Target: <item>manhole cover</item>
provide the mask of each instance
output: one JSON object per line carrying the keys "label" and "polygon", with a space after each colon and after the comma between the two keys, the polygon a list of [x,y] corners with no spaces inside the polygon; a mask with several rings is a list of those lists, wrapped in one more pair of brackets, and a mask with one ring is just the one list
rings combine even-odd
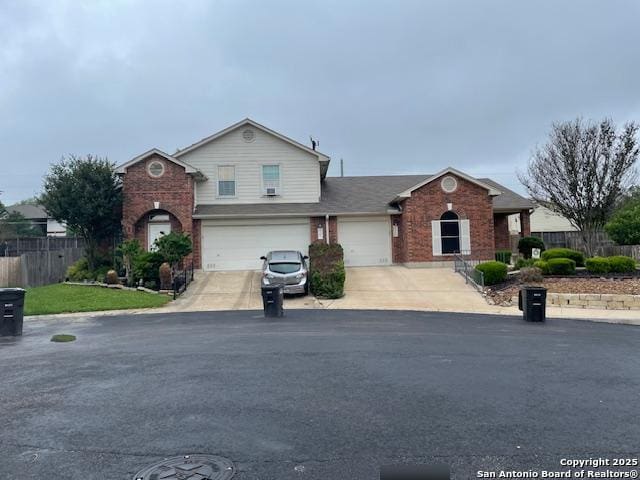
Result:
{"label": "manhole cover", "polygon": [[168,458],[147,467],[139,472],[134,476],[134,480],[226,480],[231,478],[234,474],[234,470],[233,463],[226,458],[212,455],[196,454]]}

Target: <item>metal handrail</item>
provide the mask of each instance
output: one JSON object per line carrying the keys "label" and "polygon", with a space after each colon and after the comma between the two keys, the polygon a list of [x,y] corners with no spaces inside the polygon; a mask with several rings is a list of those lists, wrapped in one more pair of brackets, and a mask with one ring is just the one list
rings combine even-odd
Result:
{"label": "metal handrail", "polygon": [[465,279],[465,284],[472,284],[478,291],[483,291],[484,287],[484,273],[474,268],[480,261],[469,260],[465,260],[462,253],[456,253],[454,256],[454,271],[460,273]]}
{"label": "metal handrail", "polygon": [[188,285],[193,281],[194,277],[194,265],[192,260],[189,266],[183,270],[179,271],[174,274],[172,284],[173,292],[173,296],[174,300],[181,294],[185,291]]}

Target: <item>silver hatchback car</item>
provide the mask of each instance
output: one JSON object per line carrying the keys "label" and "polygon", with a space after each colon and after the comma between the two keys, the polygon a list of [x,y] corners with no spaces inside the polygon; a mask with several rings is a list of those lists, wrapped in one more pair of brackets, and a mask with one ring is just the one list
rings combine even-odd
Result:
{"label": "silver hatchback car", "polygon": [[289,294],[307,294],[309,293],[307,256],[298,251],[271,251],[266,256],[260,257],[263,261],[262,274],[262,285],[269,285],[280,284],[284,285],[284,293]]}

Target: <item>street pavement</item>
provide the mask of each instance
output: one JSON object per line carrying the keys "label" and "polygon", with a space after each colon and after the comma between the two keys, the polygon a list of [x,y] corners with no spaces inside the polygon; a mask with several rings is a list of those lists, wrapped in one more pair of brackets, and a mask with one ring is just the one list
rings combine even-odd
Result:
{"label": "street pavement", "polygon": [[[519,317],[428,312],[290,309],[282,319],[264,319],[258,311],[211,312],[33,318],[27,319],[23,338],[0,340],[0,476],[3,480],[44,479],[131,479],[137,471],[166,457],[194,453],[223,456],[234,462],[237,479],[378,479],[380,465],[443,463],[450,464],[454,478],[476,478],[476,471],[560,469],[561,458],[639,458],[640,450],[639,394],[640,390],[640,327],[553,319],[544,324],[525,324]],[[48,340],[53,333],[74,333],[76,342],[57,344]]]}

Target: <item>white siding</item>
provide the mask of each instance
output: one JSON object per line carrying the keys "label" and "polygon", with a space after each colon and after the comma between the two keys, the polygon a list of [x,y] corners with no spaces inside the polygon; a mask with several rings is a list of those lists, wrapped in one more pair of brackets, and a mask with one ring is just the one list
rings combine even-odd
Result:
{"label": "white siding", "polygon": [[[202,204],[267,203],[311,203],[318,202],[320,198],[320,167],[317,157],[265,132],[246,124],[215,140],[180,157],[180,159],[200,170],[208,177],[208,181],[198,184],[197,203]],[[234,165],[236,177],[236,196],[232,198],[217,198],[217,169],[218,165]],[[262,168],[264,164],[280,164],[281,187],[279,197],[264,197],[262,189]],[[254,142],[246,142],[242,137],[242,132],[247,128],[251,128],[255,134]]]}

